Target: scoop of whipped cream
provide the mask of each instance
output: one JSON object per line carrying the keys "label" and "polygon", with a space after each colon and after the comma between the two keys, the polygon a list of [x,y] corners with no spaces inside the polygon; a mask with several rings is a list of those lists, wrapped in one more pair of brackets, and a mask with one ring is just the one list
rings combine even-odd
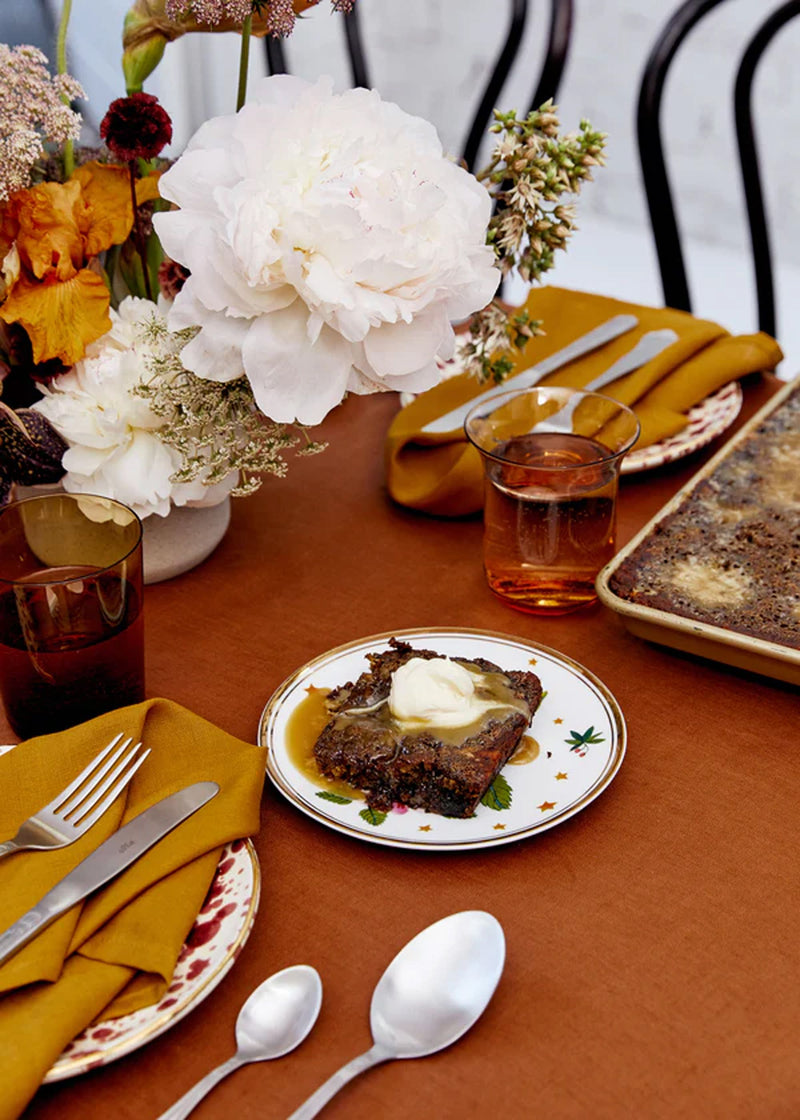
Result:
{"label": "scoop of whipped cream", "polygon": [[476,695],[476,683],[480,682],[481,676],[471,672],[461,665],[447,658],[410,658],[392,674],[388,703],[392,716],[401,723],[417,726],[422,725],[446,728],[456,728],[469,725],[489,709],[498,707],[498,700],[489,698],[485,699]]}

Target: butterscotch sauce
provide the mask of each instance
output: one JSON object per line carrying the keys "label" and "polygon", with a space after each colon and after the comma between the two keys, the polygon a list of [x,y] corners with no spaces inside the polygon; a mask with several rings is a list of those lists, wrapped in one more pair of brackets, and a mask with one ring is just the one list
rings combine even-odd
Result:
{"label": "butterscotch sauce", "polygon": [[335,726],[365,722],[372,731],[380,729],[385,733],[381,751],[392,751],[401,737],[430,732],[441,742],[451,746],[460,746],[469,739],[480,734],[493,719],[502,718],[502,712],[519,711],[527,717],[531,714],[527,703],[513,692],[508,677],[501,672],[488,672],[469,662],[462,662],[463,666],[471,672],[474,678],[476,700],[484,702],[486,706],[484,710],[479,711],[471,721],[450,727],[422,719],[399,719],[392,713],[388,701],[388,697],[366,708],[344,709],[335,716]]}
{"label": "butterscotch sauce", "polygon": [[308,781],[322,789],[352,799],[364,799],[364,793],[343,781],[327,778],[319,771],[313,752],[315,742],[330,719],[330,715],[325,705],[328,690],[311,686],[306,697],[297,706],[287,720],[286,733],[286,746],[289,759]]}
{"label": "butterscotch sauce", "polygon": [[508,761],[508,764],[517,765],[527,764],[534,761],[538,756],[540,752],[540,746],[537,740],[528,735],[524,735],[521,739]]}
{"label": "butterscotch sauce", "polygon": [[[332,717],[324,701],[329,693],[327,689],[310,686],[305,697],[288,717],[285,734],[287,754],[291,762],[306,779],[319,788],[349,799],[365,799],[364,793],[340,779],[331,779],[320,773],[314,754],[314,744]],[[528,712],[528,705],[512,692],[507,677],[500,673],[486,673],[471,666],[480,678],[475,691],[479,696],[496,701],[489,711],[481,713],[472,723],[456,728],[436,728],[435,733],[442,742],[457,745],[480,733],[489,721],[504,709]],[[402,735],[412,733],[411,729],[394,719],[385,701],[366,710],[344,710],[333,718],[338,722],[346,723],[368,722],[373,731],[377,725],[386,728],[386,749],[393,749],[393,742]],[[519,765],[533,761],[539,754],[539,743],[530,736],[524,735],[509,762]]]}

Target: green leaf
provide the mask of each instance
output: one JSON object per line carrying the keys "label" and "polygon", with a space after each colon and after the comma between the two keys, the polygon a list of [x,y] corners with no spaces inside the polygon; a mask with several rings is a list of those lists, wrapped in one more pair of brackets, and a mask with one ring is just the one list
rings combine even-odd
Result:
{"label": "green leaf", "polygon": [[492,782],[488,789],[481,800],[482,804],[495,811],[506,810],[510,808],[512,801],[512,790],[507,780],[502,774],[498,774]]}
{"label": "green leaf", "polygon": [[322,799],[338,804],[350,804],[353,800],[329,791],[319,791],[315,795]]}
{"label": "green leaf", "polygon": [[386,819],[387,813],[381,811],[377,811],[367,807],[359,812],[359,816],[367,823],[375,827],[382,825]]}
{"label": "green leaf", "polygon": [[595,732],[594,726],[590,726],[587,730],[582,733],[574,730],[570,730],[570,737],[564,740],[570,746],[571,750],[576,750],[586,745],[599,743],[605,741],[603,736]]}

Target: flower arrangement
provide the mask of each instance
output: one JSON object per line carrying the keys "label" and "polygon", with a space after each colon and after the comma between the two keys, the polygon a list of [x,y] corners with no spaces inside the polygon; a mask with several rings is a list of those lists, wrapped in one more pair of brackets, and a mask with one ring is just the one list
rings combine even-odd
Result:
{"label": "flower arrangement", "polygon": [[[56,481],[72,492],[97,492],[129,504],[142,516],[167,514],[174,504],[211,504],[256,489],[264,473],[284,474],[286,449],[309,454],[323,447],[307,432],[349,393],[401,390],[417,393],[435,384],[454,348],[453,320],[472,317],[468,357],[477,377],[503,380],[518,348],[541,329],[522,312],[508,312],[495,298],[501,275],[516,267],[531,282],[547,270],[573,228],[573,214],[560,196],[576,192],[602,158],[603,137],[583,121],[577,134],[560,137],[556,112],[550,103],[523,120],[496,112],[497,141],[488,166],[475,177],[445,156],[433,126],[364,89],[335,93],[328,78],[313,84],[286,75],[263,79],[246,93],[247,54],[252,35],[289,35],[298,16],[319,0],[137,0],[125,18],[123,65],[127,95],[112,102],[100,126],[101,151],[75,150],[81,120],[69,104],[83,92],[67,73],[65,47],[70,0],[65,0],[57,47],[57,75],[34,47],[0,48],[9,91],[0,112],[0,342],[0,503],[15,483]],[[236,113],[206,121],[172,164],[161,156],[173,133],[168,113],[142,86],[171,41],[188,32],[239,30],[242,60]],[[354,0],[332,0],[334,9],[347,10]]]}

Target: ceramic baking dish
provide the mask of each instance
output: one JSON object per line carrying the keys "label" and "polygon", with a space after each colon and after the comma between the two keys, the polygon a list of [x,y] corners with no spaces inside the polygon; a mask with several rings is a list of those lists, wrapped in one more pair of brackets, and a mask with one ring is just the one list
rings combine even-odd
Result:
{"label": "ceramic baking dish", "polygon": [[621,616],[628,630],[639,637],[695,655],[800,686],[800,649],[756,638],[659,609],[631,602],[621,597],[612,590],[610,582],[618,568],[656,528],[663,519],[681,506],[699,483],[713,474],[716,469],[766,418],[779,408],[791,393],[798,390],[800,379],[785,386],[757,413],[736,434],[640,531],[602,570],[597,579],[597,591],[602,602]]}

